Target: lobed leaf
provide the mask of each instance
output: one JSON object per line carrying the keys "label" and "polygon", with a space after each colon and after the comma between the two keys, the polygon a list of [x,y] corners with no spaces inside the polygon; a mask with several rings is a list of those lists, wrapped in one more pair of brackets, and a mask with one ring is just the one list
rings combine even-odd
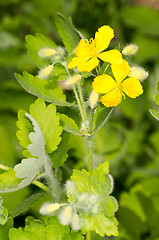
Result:
{"label": "lobed leaf", "polygon": [[44,99],[45,101],[54,103],[55,105],[64,106],[70,106],[73,104],[66,101],[66,96],[64,95],[61,87],[57,86],[57,84],[53,83],[51,84],[46,80],[39,79],[37,76],[34,76],[26,72],[23,72],[23,75],[17,74],[15,74],[15,76],[20,85],[27,91],[31,94]]}
{"label": "lobed leaf", "polygon": [[84,237],[78,232],[70,232],[70,230],[68,226],[64,226],[60,224],[58,219],[55,217],[51,217],[46,221],[45,225],[43,222],[36,220],[35,220],[29,223],[31,224],[25,226],[24,230],[20,228],[19,229],[13,228],[10,230],[9,235],[9,240],[44,240],[42,239],[49,240],[84,240]]}

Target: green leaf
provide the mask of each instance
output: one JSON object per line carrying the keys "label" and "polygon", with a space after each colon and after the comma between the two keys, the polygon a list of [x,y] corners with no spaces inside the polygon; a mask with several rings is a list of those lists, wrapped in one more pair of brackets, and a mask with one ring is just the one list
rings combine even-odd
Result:
{"label": "green leaf", "polygon": [[94,231],[98,234],[103,237],[106,233],[107,236],[115,235],[113,236],[118,236],[118,231],[117,227],[118,223],[116,219],[117,218],[107,218],[102,214],[100,212],[100,214],[92,216],[89,216],[83,217],[83,223],[82,228],[81,230],[83,234],[85,234],[89,231]]}
{"label": "green leaf", "polygon": [[10,214],[13,218],[17,217],[19,215],[24,213],[36,204],[46,193],[37,193],[32,195],[24,201],[13,210]]}
{"label": "green leaf", "polygon": [[68,156],[67,152],[69,147],[69,138],[70,134],[64,131],[63,132],[61,136],[62,139],[59,145],[58,144],[58,148],[52,153],[50,157],[51,157],[53,164],[53,168],[57,168],[62,166],[66,160]]}
{"label": "green leaf", "polygon": [[38,98],[30,107],[29,112],[30,110],[30,114],[35,120],[39,126],[43,136],[45,140],[46,147],[46,151],[47,153],[51,153],[57,149],[57,145],[60,143],[61,139],[60,135],[61,135],[63,129],[62,128],[59,124],[60,124],[60,120],[56,113],[56,106],[53,104],[49,104],[46,108],[46,105],[43,99]]}
{"label": "green leaf", "polygon": [[1,194],[3,192],[8,192],[15,191],[16,188],[16,190],[20,188],[18,186],[21,181],[20,179],[16,178],[15,173],[16,172],[12,169],[9,169],[8,171],[1,174],[0,175],[0,190]]}
{"label": "green leaf", "polygon": [[68,226],[64,226],[60,224],[58,219],[55,217],[51,217],[48,219],[47,220],[45,225],[43,222],[36,220],[30,222],[30,225],[26,225],[23,231],[20,227],[19,229],[12,228],[9,233],[9,240],[45,240],[85,240],[79,232],[75,233],[74,232],[70,232],[70,228]]}
{"label": "green leaf", "polygon": [[50,39],[41,34],[37,33],[35,36],[31,35],[27,35],[25,39],[26,41],[26,47],[27,47],[29,51],[29,55],[35,64],[40,68],[42,68],[46,66],[47,65],[47,61],[41,58],[38,53],[41,49],[46,48],[56,48],[56,44]]}
{"label": "green leaf", "polygon": [[59,117],[60,117],[61,123],[63,127],[64,130],[71,133],[78,135],[81,135],[79,129],[77,125],[73,119],[64,114],[62,114],[58,113]]}
{"label": "green leaf", "polygon": [[56,23],[59,33],[62,38],[63,42],[68,53],[70,53],[76,48],[78,44],[80,39],[79,35],[76,30],[72,23],[71,19],[69,18],[67,19],[59,13],[56,19]]}
{"label": "green leaf", "polygon": [[0,225],[0,239],[3,240],[8,240],[8,235],[9,231],[13,226],[13,218],[11,217],[9,217],[7,222],[3,225]]}
{"label": "green leaf", "polygon": [[46,80],[39,79],[36,75],[34,78],[34,76],[26,72],[23,72],[23,75],[17,74],[15,74],[15,76],[20,85],[27,91],[33,95],[43,98],[45,101],[54,103],[55,105],[64,106],[70,106],[73,104],[66,101],[66,97],[63,93],[62,88],[58,86],[54,83],[55,84],[51,84]]}
{"label": "green leaf", "polygon": [[[57,145],[59,144],[61,140],[60,136],[62,131],[62,127],[60,126],[59,125],[59,120],[60,122],[59,116],[56,115],[56,106],[53,104],[51,104],[46,107],[44,100],[43,100],[39,98],[30,107],[30,114],[35,120],[40,128],[40,129],[45,140],[46,150],[47,153],[51,153],[57,149]],[[17,133],[17,136],[19,140],[21,145],[26,148],[28,148],[28,146],[31,142],[29,138],[29,132],[33,132],[33,128],[31,124],[23,111],[20,111],[18,117],[19,115],[19,120],[17,126],[18,124],[19,129]],[[28,157],[28,152],[25,152],[25,156]]]}

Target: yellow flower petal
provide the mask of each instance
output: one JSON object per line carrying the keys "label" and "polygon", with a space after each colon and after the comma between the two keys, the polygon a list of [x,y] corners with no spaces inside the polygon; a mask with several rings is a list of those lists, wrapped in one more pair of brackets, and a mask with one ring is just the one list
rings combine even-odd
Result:
{"label": "yellow flower petal", "polygon": [[91,57],[75,57],[75,59],[74,57],[68,65],[69,70],[70,69],[76,67],[81,64],[85,64],[90,58]]}
{"label": "yellow flower petal", "polygon": [[137,78],[131,77],[129,78],[128,78],[121,83],[122,90],[126,93],[125,94],[132,98],[136,98],[137,97],[143,93],[143,89],[141,84],[139,80]]}
{"label": "yellow flower petal", "polygon": [[113,90],[104,95],[100,100],[106,107],[111,107],[116,106],[120,103],[122,99],[122,95],[121,91],[118,87]]}
{"label": "yellow flower petal", "polygon": [[111,76],[104,74],[102,75],[100,75],[95,78],[93,83],[92,84],[95,91],[95,92],[102,93],[106,93],[112,90],[117,87],[117,84]]}
{"label": "yellow flower petal", "polygon": [[113,74],[117,82],[120,83],[124,80],[129,73],[130,71],[130,67],[128,63],[128,62],[123,59],[122,62],[122,64],[112,64],[112,66],[111,66]]}
{"label": "yellow flower petal", "polygon": [[101,53],[98,54],[98,58],[99,58],[105,62],[108,62],[112,64],[122,64],[123,62],[122,54],[121,54],[119,50],[113,49],[115,50],[111,50]]}
{"label": "yellow flower petal", "polygon": [[99,30],[95,33],[95,40],[96,48],[97,52],[100,52],[106,49],[110,43],[111,39],[114,37],[114,33],[113,29],[106,25],[103,26],[97,29]]}
{"label": "yellow flower petal", "polygon": [[90,45],[88,41],[87,42],[83,39],[81,39],[76,49],[76,53],[77,57],[83,57],[90,56],[91,57],[92,56],[91,53]]}
{"label": "yellow flower petal", "polygon": [[98,67],[99,61],[98,59],[93,57],[94,58],[92,58],[86,62],[82,63],[77,66],[78,70],[82,72],[82,71],[89,72],[95,68],[97,65]]}

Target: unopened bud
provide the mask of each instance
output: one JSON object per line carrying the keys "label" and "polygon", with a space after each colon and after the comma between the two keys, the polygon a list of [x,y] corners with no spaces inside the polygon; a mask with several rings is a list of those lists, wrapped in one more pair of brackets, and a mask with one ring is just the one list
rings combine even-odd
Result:
{"label": "unopened bud", "polygon": [[65,83],[65,85],[69,87],[69,86],[73,86],[75,84],[79,81],[81,80],[82,76],[80,75],[76,75],[74,76],[69,78]]}
{"label": "unopened bud", "polygon": [[122,53],[125,55],[132,55],[136,54],[138,50],[138,46],[134,44],[130,43],[132,44],[127,45],[123,50]]}
{"label": "unopened bud", "polygon": [[62,225],[69,225],[71,223],[72,215],[72,207],[70,206],[66,206],[68,207],[65,207],[63,211],[60,213],[59,218]]}
{"label": "unopened bud", "polygon": [[41,207],[40,212],[42,215],[48,215],[57,210],[61,207],[61,204],[57,203],[46,203]]}
{"label": "unopened bud", "polygon": [[141,81],[145,80],[148,76],[149,75],[148,72],[143,69],[144,68],[138,67],[131,67],[130,70],[129,76],[132,77],[136,78]]}
{"label": "unopened bud", "polygon": [[53,65],[50,65],[44,68],[39,71],[38,78],[42,79],[46,79],[51,73],[53,69]]}
{"label": "unopened bud", "polygon": [[74,213],[71,220],[71,225],[73,230],[78,231],[81,227],[81,220],[77,213]]}
{"label": "unopened bud", "polygon": [[93,90],[90,96],[89,100],[89,104],[92,109],[94,109],[98,101],[99,95],[99,93],[98,93]]}
{"label": "unopened bud", "polygon": [[56,54],[56,50],[51,48],[44,48],[40,50],[38,54],[39,54],[40,57],[45,58],[50,57]]}

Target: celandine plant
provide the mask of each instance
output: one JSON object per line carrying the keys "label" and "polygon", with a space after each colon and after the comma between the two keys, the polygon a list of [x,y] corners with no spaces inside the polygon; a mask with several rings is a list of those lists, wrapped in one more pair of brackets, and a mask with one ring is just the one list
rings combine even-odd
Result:
{"label": "celandine plant", "polygon": [[[57,20],[57,27],[64,43],[65,48],[58,46],[51,40],[40,34],[33,36],[30,35],[26,37],[26,42],[30,57],[39,69],[38,75],[34,76],[26,72],[22,75],[16,74],[17,81],[29,92],[39,98],[31,105],[28,112],[21,110],[18,113],[18,120],[17,125],[19,129],[16,133],[20,143],[24,149],[23,153],[24,159],[12,169],[2,165],[1,167],[5,172],[0,175],[0,192],[3,193],[15,191],[25,187],[30,184],[34,184],[48,194],[51,194],[52,201],[44,203],[40,209],[40,214],[48,216],[44,222],[37,220],[32,220],[22,229],[13,228],[13,224],[12,219],[27,210],[40,199],[43,195],[42,193],[37,193],[31,196],[8,216],[8,212],[3,206],[3,200],[0,201],[0,224],[9,226],[6,231],[9,235],[9,240],[32,239],[44,239],[48,240],[55,239],[74,239],[83,240],[85,234],[87,240],[91,240],[91,231],[94,231],[101,236],[118,236],[118,222],[115,216],[118,206],[116,199],[111,195],[113,190],[113,179],[109,172],[109,162],[104,162],[93,168],[93,151],[92,144],[94,135],[105,123],[115,107],[127,96],[134,99],[143,93],[143,89],[140,81],[146,78],[149,74],[143,69],[136,66],[130,66],[123,56],[135,54],[138,49],[136,45],[130,44],[123,49],[122,53],[116,49],[108,50],[109,45],[114,36],[114,32],[112,28],[105,25],[99,28],[95,34],[95,37],[88,40],[84,39],[80,33],[76,30],[69,19],[68,20],[59,14]],[[60,169],[67,159],[67,152],[69,148],[69,137],[72,133],[78,135],[85,139],[88,155],[88,160],[85,169],[80,170],[74,169],[72,175],[62,187],[61,180],[61,173]],[[79,110],[81,119],[80,124],[66,114],[57,112],[56,105]],[[63,83],[63,89],[68,89],[72,91],[75,98],[75,102],[68,102],[61,88]],[[86,81],[91,81],[89,97],[84,98],[83,93]]]}

